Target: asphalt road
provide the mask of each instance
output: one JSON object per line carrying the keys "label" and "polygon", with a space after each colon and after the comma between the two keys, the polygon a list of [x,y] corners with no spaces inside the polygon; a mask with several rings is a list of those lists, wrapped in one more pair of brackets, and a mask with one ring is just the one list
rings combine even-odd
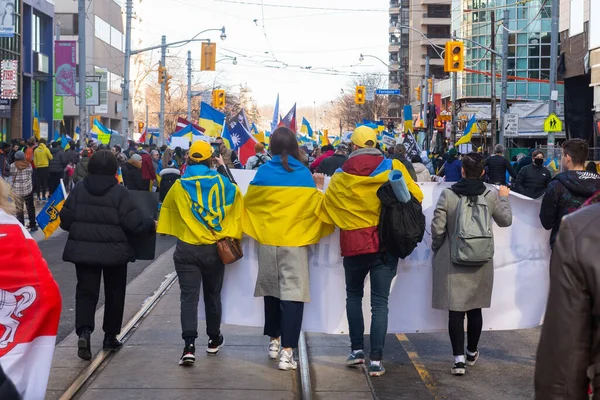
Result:
{"label": "asphalt road", "polygon": [[451,375],[450,370],[453,364],[452,351],[447,333],[428,333],[412,334],[404,336],[388,335],[385,348],[384,363],[387,372],[384,376],[372,379],[372,386],[379,400],[405,399],[418,400],[446,399],[451,400],[506,400],[532,399],[534,395],[533,384],[536,351],[540,333],[540,328],[525,330],[483,332],[479,347],[482,356],[474,367],[467,367],[467,372],[462,378]]}
{"label": "asphalt road", "polygon": [[[75,319],[75,299],[76,277],[75,269],[73,264],[62,261],[62,254],[67,238],[67,233],[63,231],[59,231],[52,236],[47,240],[42,240],[38,241],[38,245],[60,289],[62,298],[62,310],[57,337],[57,343],[63,340],[69,333],[75,329],[74,321]],[[129,264],[127,281],[128,283],[140,274],[153,261],[138,261]],[[172,237],[158,235],[156,245],[156,256],[162,254],[176,243],[176,239]],[[102,287],[98,307],[99,309],[104,303],[103,288]]]}

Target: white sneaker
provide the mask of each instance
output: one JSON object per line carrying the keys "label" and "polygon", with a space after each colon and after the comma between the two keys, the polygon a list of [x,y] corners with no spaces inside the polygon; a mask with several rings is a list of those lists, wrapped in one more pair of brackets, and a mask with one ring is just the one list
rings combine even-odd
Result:
{"label": "white sneaker", "polygon": [[268,353],[269,359],[277,359],[279,355],[280,349],[280,340],[278,339],[271,339],[270,342],[268,349]]}
{"label": "white sneaker", "polygon": [[285,371],[292,370],[296,370],[297,368],[297,364],[293,357],[293,351],[289,350],[290,351],[282,350],[279,359],[279,370],[283,370]]}

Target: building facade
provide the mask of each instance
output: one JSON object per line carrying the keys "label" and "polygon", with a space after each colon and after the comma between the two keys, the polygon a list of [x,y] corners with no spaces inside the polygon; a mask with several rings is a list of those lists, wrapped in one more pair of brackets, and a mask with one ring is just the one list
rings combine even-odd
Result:
{"label": "building facade", "polygon": [[11,18],[15,27],[14,37],[0,37],[0,60],[17,60],[16,92],[13,99],[0,98],[0,132],[5,140],[21,138],[27,139],[33,135],[33,128],[34,109],[37,109],[38,118],[40,123],[41,137],[48,137],[53,116],[53,80],[52,76],[53,54],[53,34],[54,6],[53,2],[42,0],[35,1],[27,0],[15,0],[14,5],[14,12],[12,16],[5,13],[1,18]]}
{"label": "building facade", "polygon": [[[94,0],[89,3],[85,27],[86,37],[86,70],[87,80],[99,81],[99,105],[87,107],[90,120],[97,119],[108,128],[121,133],[122,99],[122,88],[124,69],[125,36],[124,9],[120,0]],[[79,32],[77,2],[70,0],[56,0],[56,21],[60,23],[60,40],[78,40]],[[74,97],[65,97],[64,102],[64,125],[60,128],[71,135],[80,125],[79,118],[79,110]],[[130,110],[130,132],[133,125],[133,112]]]}

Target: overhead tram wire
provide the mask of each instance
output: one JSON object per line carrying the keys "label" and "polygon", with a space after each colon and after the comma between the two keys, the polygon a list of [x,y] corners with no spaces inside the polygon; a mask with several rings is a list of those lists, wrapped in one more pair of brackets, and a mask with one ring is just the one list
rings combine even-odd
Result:
{"label": "overhead tram wire", "polygon": [[359,9],[345,8],[325,7],[303,6],[296,5],[274,4],[264,4],[263,0],[261,3],[255,2],[240,1],[228,0],[213,0],[216,2],[245,5],[259,5],[264,7],[285,8],[300,9],[315,10],[338,11],[361,12],[388,12],[390,9]]}

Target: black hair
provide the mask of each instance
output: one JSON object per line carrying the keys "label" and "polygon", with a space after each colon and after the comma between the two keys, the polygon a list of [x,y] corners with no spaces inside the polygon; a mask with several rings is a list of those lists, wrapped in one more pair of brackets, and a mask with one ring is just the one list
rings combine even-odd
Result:
{"label": "black hair", "polygon": [[59,142],[56,142],[56,141],[52,143],[51,147],[54,148],[58,148],[59,146]]}
{"label": "black hair", "polygon": [[88,164],[88,170],[89,174],[103,175],[108,176],[115,176],[117,172],[118,168],[117,160],[115,156],[111,151],[105,150],[101,150],[94,153],[91,157]]}
{"label": "black hair", "polygon": [[121,153],[122,149],[119,145],[115,145],[114,148],[118,151],[116,152]]}
{"label": "black hair", "polygon": [[594,173],[597,173],[597,166],[595,162],[594,161],[590,161],[587,165],[586,167],[586,171]]}
{"label": "black hair", "polygon": [[481,153],[472,152],[463,156],[462,161],[462,166],[464,170],[465,174],[465,178],[470,179],[480,179],[484,168],[484,157]]}
{"label": "black hair", "polygon": [[422,163],[423,161],[420,155],[415,155],[411,158],[411,162],[414,163]]}
{"label": "black hair", "polygon": [[589,149],[588,144],[585,140],[581,139],[570,139],[565,142],[562,147],[563,153],[570,156],[572,160],[575,165],[580,166],[584,165],[587,158]]}
{"label": "black hair", "polygon": [[322,152],[330,151],[334,150],[334,149],[333,145],[329,144],[326,145],[322,147]]}
{"label": "black hair", "polygon": [[297,140],[295,133],[286,127],[279,127],[272,133],[270,140],[270,150],[273,155],[280,155],[284,169],[289,172],[293,172],[289,166],[288,161],[288,155],[293,156],[296,160],[300,160],[300,155]]}

